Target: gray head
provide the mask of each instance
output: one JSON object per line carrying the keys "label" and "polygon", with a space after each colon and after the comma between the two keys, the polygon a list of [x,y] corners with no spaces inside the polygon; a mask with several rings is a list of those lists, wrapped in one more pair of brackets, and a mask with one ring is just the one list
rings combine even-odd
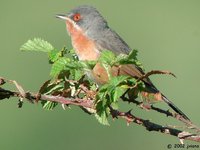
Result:
{"label": "gray head", "polygon": [[97,9],[91,6],[83,5],[85,6],[80,6],[73,9],[68,13],[65,15],[57,15],[57,17],[62,19],[67,20],[74,23],[73,24],[77,27],[81,29],[85,32],[87,32],[89,28],[90,32],[91,30],[95,30],[97,31],[107,27],[107,23],[105,19],[102,16],[97,10]]}

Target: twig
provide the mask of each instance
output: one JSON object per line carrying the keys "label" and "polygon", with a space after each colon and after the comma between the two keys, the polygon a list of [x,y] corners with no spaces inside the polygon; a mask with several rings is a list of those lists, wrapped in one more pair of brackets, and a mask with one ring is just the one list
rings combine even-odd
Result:
{"label": "twig", "polygon": [[157,74],[164,74],[171,75],[176,78],[175,74],[171,73],[173,72],[165,71],[157,70],[154,70],[150,71],[145,74],[139,78],[138,77],[138,81],[142,80],[149,77],[149,76]]}
{"label": "twig", "polygon": [[151,121],[140,118],[137,117],[131,114],[131,111],[125,112],[121,112],[110,107],[110,111],[113,118],[117,118],[120,117],[126,120],[128,124],[132,122],[133,123],[137,123],[135,124],[141,125],[146,128],[146,130],[150,131],[154,131],[159,132],[170,135],[178,137],[181,140],[189,140],[193,141],[200,142],[200,135],[194,134],[184,131],[183,131],[176,129],[164,126],[151,122]]}
{"label": "twig", "polygon": [[[188,128],[197,130],[199,133],[200,129],[200,128],[195,125],[190,121],[187,120],[177,113],[173,113],[168,110],[164,110],[160,108],[156,107],[152,105],[148,108],[150,109],[165,115],[168,117],[171,117],[185,124]],[[130,102],[129,103],[131,102],[137,105],[140,105],[144,102],[140,102],[134,99],[130,99],[125,97],[126,96],[124,96],[120,98],[124,101]]]}

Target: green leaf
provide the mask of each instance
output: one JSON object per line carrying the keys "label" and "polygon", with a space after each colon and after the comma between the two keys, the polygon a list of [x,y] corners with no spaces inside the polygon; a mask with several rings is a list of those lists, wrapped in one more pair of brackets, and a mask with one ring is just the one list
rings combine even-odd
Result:
{"label": "green leaf", "polygon": [[98,93],[99,99],[102,99],[104,95],[104,94],[107,90],[110,85],[109,84],[105,84],[103,85],[99,88],[99,92]]}
{"label": "green leaf", "polygon": [[57,102],[45,101],[40,102],[42,103],[42,107],[45,109],[49,110],[53,110],[58,104]]}
{"label": "green leaf", "polygon": [[85,61],[79,61],[79,62],[82,66],[83,69],[88,70],[92,70],[96,64],[98,62],[96,61],[89,61],[83,60]]}
{"label": "green leaf", "polygon": [[50,62],[54,62],[58,60],[59,58],[60,56],[61,58],[62,53],[61,55],[61,51],[55,50],[51,50],[48,54]]}
{"label": "green leaf", "polygon": [[71,75],[73,76],[73,80],[76,80],[77,81],[81,79],[84,74],[85,73],[81,70],[75,69],[71,69],[73,70],[70,70]]}
{"label": "green leaf", "polygon": [[110,80],[112,75],[111,72],[111,66],[107,63],[101,63],[101,64],[106,71],[107,76],[108,74],[108,79]]}
{"label": "green leaf", "polygon": [[115,87],[119,85],[120,83],[125,82],[128,78],[129,80],[130,76],[120,75],[122,76],[118,76],[112,77],[113,78],[109,81],[108,85],[109,84]]}
{"label": "green leaf", "polygon": [[52,77],[57,77],[55,76],[59,75],[59,73],[65,69],[66,65],[70,63],[70,59],[68,58],[64,58],[62,57],[56,61],[52,66],[50,74]]}
{"label": "green leaf", "polygon": [[114,64],[118,64],[118,65],[122,64],[120,65],[127,64],[133,64],[142,69],[143,69],[142,63],[137,59],[137,55],[138,51],[135,49],[131,51],[130,52],[128,55],[124,54],[120,54],[120,55],[116,57]]}
{"label": "green leaf", "polygon": [[[115,76],[117,77],[112,77],[110,81],[108,82],[110,83],[105,84],[99,88],[99,93],[98,91],[97,99],[104,102],[105,103],[106,101],[106,105],[110,105],[112,102],[116,102],[125,91],[126,90],[128,89],[123,87],[123,86],[126,82],[125,81],[131,77],[127,76]],[[121,85],[119,84],[124,83]]]}
{"label": "green leaf", "polygon": [[96,119],[100,122],[99,123],[103,124],[104,125],[110,125],[108,121],[107,116],[105,112],[103,112],[99,115],[100,114],[95,114]]}
{"label": "green leaf", "polygon": [[126,90],[126,89],[123,88],[119,86],[117,87],[113,90],[112,90],[110,94],[111,96],[111,101],[113,102],[117,102],[122,95],[123,95]]}
{"label": "green leaf", "polygon": [[104,125],[109,125],[108,118],[108,114],[110,114],[106,111],[108,111],[108,107],[103,107],[103,102],[102,101],[97,104],[98,106],[98,104],[101,105],[96,107],[97,111],[97,113],[95,115],[96,118],[99,122],[100,123]]}
{"label": "green leaf", "polygon": [[51,44],[44,40],[40,38],[34,38],[33,40],[29,40],[24,44],[21,46],[20,50],[25,51],[35,51],[48,52],[52,51],[54,48]]}
{"label": "green leaf", "polygon": [[137,56],[138,50],[134,49],[132,50],[131,50],[128,56],[128,59],[132,59],[136,60],[137,58]]}
{"label": "green leaf", "polygon": [[102,124],[105,125],[109,125],[108,121],[107,117],[108,119],[108,108],[107,107],[103,107],[102,103],[104,102],[100,101],[99,104],[98,102],[96,107],[97,113],[95,115],[96,119]]}
{"label": "green leaf", "polygon": [[99,60],[101,62],[107,63],[108,64],[112,64],[112,63],[115,59],[115,55],[112,51],[108,50],[103,50],[101,53]]}
{"label": "green leaf", "polygon": [[[74,60],[69,59],[69,62],[66,64],[66,66],[65,66],[67,70],[71,70],[72,69],[73,70],[73,69],[81,70],[83,68],[82,64],[79,62],[78,61],[74,61]],[[70,62],[70,63],[69,63]]]}

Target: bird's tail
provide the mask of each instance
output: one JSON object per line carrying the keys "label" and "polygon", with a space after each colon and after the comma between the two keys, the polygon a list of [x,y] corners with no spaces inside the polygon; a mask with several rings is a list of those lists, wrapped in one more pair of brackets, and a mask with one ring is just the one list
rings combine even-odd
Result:
{"label": "bird's tail", "polygon": [[167,97],[162,94],[162,98],[164,102],[165,101],[174,111],[180,115],[185,119],[189,121],[191,120],[176,106],[175,105],[173,102],[168,99],[167,98]]}

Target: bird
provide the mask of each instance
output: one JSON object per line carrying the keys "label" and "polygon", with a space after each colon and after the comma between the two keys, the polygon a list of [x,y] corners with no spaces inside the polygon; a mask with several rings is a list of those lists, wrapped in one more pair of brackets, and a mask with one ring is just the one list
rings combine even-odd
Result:
{"label": "bird", "polygon": [[[59,14],[55,16],[65,21],[68,33],[71,38],[71,42],[76,54],[77,54],[79,60],[86,60],[90,61],[94,60],[98,60],[103,50],[108,50],[112,51],[115,55],[124,54],[128,54],[131,50],[128,44],[122,39],[118,33],[111,29],[106,20],[96,8],[92,6],[87,5],[83,5],[74,8],[66,14]],[[141,78],[145,74],[143,70],[139,67],[133,64],[126,64],[119,67],[114,66],[111,70],[113,76],[126,75],[130,76],[137,79]],[[171,100],[169,100],[166,96],[159,91],[149,78],[144,78],[143,80],[147,92],[156,94],[160,92],[160,99],[166,103],[177,113],[185,119],[191,121]],[[89,75],[97,84],[102,85],[108,83],[109,79],[108,75],[104,67],[98,62],[91,71]]]}

